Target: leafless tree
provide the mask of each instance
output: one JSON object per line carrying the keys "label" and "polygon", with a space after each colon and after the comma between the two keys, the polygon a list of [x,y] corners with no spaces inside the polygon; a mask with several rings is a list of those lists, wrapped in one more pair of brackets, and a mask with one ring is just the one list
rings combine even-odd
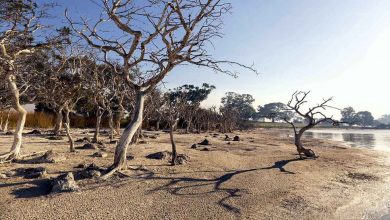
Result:
{"label": "leafless tree", "polygon": [[38,43],[36,39],[43,39],[36,36],[42,34],[41,30],[44,26],[41,21],[46,15],[49,5],[38,6],[36,2],[32,0],[19,0],[17,1],[0,1],[0,67],[5,77],[4,78],[10,93],[12,96],[12,108],[14,108],[18,116],[17,124],[14,135],[14,140],[10,152],[0,156],[0,162],[5,161],[12,160],[20,157],[20,150],[22,143],[22,132],[24,127],[26,116],[26,111],[20,103],[20,90],[17,83],[18,74],[27,71],[24,63],[20,61],[31,55],[38,49],[46,45],[45,43]]}
{"label": "leafless tree", "polygon": [[[74,22],[67,16],[72,28],[90,45],[98,49],[108,58],[113,54],[121,61],[123,68],[120,72],[128,84],[136,93],[135,111],[132,119],[124,131],[115,150],[114,162],[107,174],[101,178],[105,179],[125,166],[127,149],[134,135],[142,123],[145,96],[173,69],[179,65],[187,63],[210,68],[217,72],[222,72],[234,76],[236,72],[224,68],[225,65],[235,65],[255,71],[252,67],[245,66],[234,62],[214,60],[208,53],[207,46],[217,37],[221,37],[222,17],[230,10],[231,5],[218,0],[206,0],[202,1],[184,0],[151,1],[121,0],[100,0],[103,11],[100,18],[95,24],[91,24],[83,18],[81,22]],[[104,27],[110,27],[110,33],[115,33],[114,28],[119,30],[117,36],[106,37]],[[107,58],[106,63],[115,67]]]}
{"label": "leafless tree", "polygon": [[181,116],[184,111],[184,107],[186,106],[186,99],[184,98],[182,93],[168,92],[164,94],[164,102],[163,106],[160,107],[162,114],[169,127],[169,131],[171,144],[172,148],[172,154],[171,163],[172,165],[176,165],[178,163],[177,159],[178,157],[176,145],[174,139],[174,132],[176,128]]}
{"label": "leafless tree", "polygon": [[313,150],[304,148],[303,143],[302,145],[301,139],[305,131],[309,130],[319,124],[326,122],[330,122],[336,125],[340,123],[331,117],[327,117],[322,111],[332,107],[327,104],[332,100],[332,98],[324,99],[321,103],[307,109],[306,111],[302,110],[302,106],[307,102],[306,97],[311,92],[295,91],[290,100],[287,104],[287,109],[296,113],[305,119],[306,123],[302,128],[298,128],[290,118],[284,118],[284,120],[292,126],[294,131],[294,143],[301,159],[303,158],[302,153],[307,157],[317,157]]}
{"label": "leafless tree", "polygon": [[36,75],[39,80],[34,84],[33,92],[36,96],[35,101],[44,103],[49,107],[56,110],[57,114],[64,114],[65,120],[62,122],[69,140],[70,148],[71,153],[75,151],[74,142],[70,129],[70,114],[73,110],[77,102],[85,95],[83,91],[83,80],[85,80],[84,76],[89,72],[89,61],[86,55],[81,54],[80,51],[76,51],[72,46],[68,45],[69,47],[63,45],[58,47],[53,47],[46,50],[44,55],[46,59],[45,70]]}

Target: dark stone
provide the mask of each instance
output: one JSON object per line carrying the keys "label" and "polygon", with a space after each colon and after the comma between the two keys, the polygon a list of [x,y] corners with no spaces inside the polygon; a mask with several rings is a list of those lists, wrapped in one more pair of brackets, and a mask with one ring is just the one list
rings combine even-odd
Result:
{"label": "dark stone", "polygon": [[232,142],[227,142],[228,145],[232,144],[230,143]]}
{"label": "dark stone", "polygon": [[74,168],[79,168],[86,169],[84,168],[88,167],[88,165],[84,163],[78,165]]}
{"label": "dark stone", "polygon": [[41,162],[48,163],[56,163],[66,160],[66,157],[63,156],[57,153],[55,153],[51,150],[47,151],[43,156],[42,155]]}
{"label": "dark stone", "polygon": [[28,168],[24,169],[24,178],[30,179],[37,178],[41,178],[46,176],[46,169],[43,167],[39,167],[35,168]]}
{"label": "dark stone", "polygon": [[171,157],[172,153],[167,151],[163,151],[161,152],[153,153],[146,156],[146,158],[150,159],[163,160],[168,158]]}
{"label": "dark stone", "polygon": [[233,139],[233,141],[240,141],[240,137],[239,136],[235,136]]}
{"label": "dark stone", "polygon": [[47,138],[47,139],[52,140],[63,140],[63,137],[59,136],[50,136],[48,137]]}
{"label": "dark stone", "polygon": [[178,154],[176,160],[175,159],[175,164],[180,165],[186,164],[187,162],[188,160],[189,162],[189,157],[187,155],[183,154]]}
{"label": "dark stone", "polygon": [[105,158],[109,155],[108,154],[103,152],[95,152],[92,156],[92,157],[96,157]]}
{"label": "dark stone", "polygon": [[31,131],[26,134],[37,135],[41,135],[42,133],[42,132],[36,129],[35,129]]}
{"label": "dark stone", "polygon": [[201,145],[210,145],[210,142],[206,139],[205,139],[201,142],[197,144]]}
{"label": "dark stone", "polygon": [[226,134],[224,140],[227,141],[231,141],[231,138],[227,135]]}
{"label": "dark stone", "polygon": [[134,158],[134,156],[132,155],[127,155],[126,158],[128,160],[133,160]]}
{"label": "dark stone", "polygon": [[4,134],[8,135],[13,135],[13,132],[9,131]]}
{"label": "dark stone", "polygon": [[206,147],[202,149],[200,150],[202,151],[210,151],[208,147],[207,149]]}
{"label": "dark stone", "polygon": [[144,140],[141,140],[137,143],[142,144],[146,144],[148,143]]}
{"label": "dark stone", "polygon": [[87,142],[85,143],[90,143],[91,141],[92,140],[88,137],[84,137],[84,138],[76,140],[75,142],[80,143]]}
{"label": "dark stone", "polygon": [[191,149],[196,149],[197,148],[197,144],[193,144],[191,147]]}
{"label": "dark stone", "polygon": [[95,144],[89,143],[84,144],[81,148],[80,146],[79,149],[98,149],[98,148]]}
{"label": "dark stone", "polygon": [[79,177],[84,178],[91,178],[100,177],[102,172],[103,172],[106,170],[102,168],[93,163],[89,165],[83,164],[82,164],[84,168],[82,171],[78,172]]}
{"label": "dark stone", "polygon": [[74,177],[73,173],[69,172],[70,173],[63,174],[59,176],[55,179],[52,182],[52,188],[51,193],[71,192],[78,191],[79,191],[79,187],[74,179]]}

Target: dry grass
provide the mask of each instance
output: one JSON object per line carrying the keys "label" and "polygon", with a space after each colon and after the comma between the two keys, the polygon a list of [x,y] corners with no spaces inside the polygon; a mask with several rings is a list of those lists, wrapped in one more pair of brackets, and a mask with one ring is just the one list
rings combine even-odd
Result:
{"label": "dry grass", "polygon": [[[27,114],[26,119],[25,127],[27,128],[42,129],[46,129],[53,128],[55,124],[55,115],[53,114],[42,112],[31,112]],[[90,128],[95,127],[96,119],[95,117],[86,117],[78,115],[73,115],[70,117],[71,123],[71,127],[76,128]],[[9,128],[11,129],[16,127],[17,117],[17,112],[11,112],[9,118]],[[108,128],[108,118],[102,117],[101,127]],[[2,116],[5,123],[5,121],[7,116],[7,112],[0,112],[0,117]]]}
{"label": "dry grass", "polygon": [[[55,119],[54,115],[49,114],[41,112],[35,112],[33,113],[28,113],[26,117],[26,120],[25,127],[32,128],[44,128],[44,129],[53,127]],[[15,112],[11,112],[9,116],[9,128],[14,128],[16,127],[17,119],[17,113]],[[4,121],[7,116],[7,112],[2,113],[4,116]]]}

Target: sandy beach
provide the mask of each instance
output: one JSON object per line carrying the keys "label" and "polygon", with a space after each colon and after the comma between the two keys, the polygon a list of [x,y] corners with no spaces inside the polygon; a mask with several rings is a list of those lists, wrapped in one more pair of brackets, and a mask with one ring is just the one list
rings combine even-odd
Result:
{"label": "sandy beach", "polygon": [[[320,157],[316,159],[300,160],[296,153],[288,130],[274,129],[258,129],[251,131],[237,132],[228,136],[238,135],[242,139],[238,142],[224,140],[224,134],[205,133],[199,134],[176,134],[178,152],[188,156],[189,160],[185,165],[170,166],[167,160],[146,159],[146,155],[160,151],[170,150],[169,134],[161,133],[157,139],[144,138],[145,143],[130,147],[128,154],[135,157],[127,162],[128,169],[124,173],[130,177],[114,177],[106,182],[95,179],[86,179],[78,181],[81,191],[70,193],[50,194],[50,179],[69,171],[77,171],[76,166],[81,163],[94,163],[100,166],[108,166],[112,161],[115,144],[109,144],[108,136],[100,137],[108,149],[108,158],[97,158],[90,156],[97,150],[79,150],[75,153],[69,153],[66,139],[54,141],[40,135],[24,135],[23,154],[45,150],[53,150],[67,159],[56,163],[46,163],[34,164],[26,162],[0,165],[0,174],[17,168],[44,167],[48,170],[45,178],[27,179],[20,177],[12,177],[0,180],[0,219],[184,219],[377,219],[390,212],[390,153],[365,149],[349,148],[342,143],[313,139],[305,139],[305,146],[312,148]],[[0,152],[6,152],[12,140],[12,135],[0,135]],[[192,144],[201,142],[206,137],[212,144],[191,149]],[[80,139],[93,134],[83,134],[80,129],[75,136]],[[209,151],[203,151],[206,146]]]}

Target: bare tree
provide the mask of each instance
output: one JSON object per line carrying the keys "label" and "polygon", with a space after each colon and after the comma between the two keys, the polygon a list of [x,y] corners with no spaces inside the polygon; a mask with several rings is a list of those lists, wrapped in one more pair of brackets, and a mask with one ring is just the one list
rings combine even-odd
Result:
{"label": "bare tree", "polygon": [[17,84],[17,76],[22,73],[22,68],[25,68],[26,63],[20,62],[26,57],[35,53],[38,48],[45,46],[45,44],[36,42],[38,38],[37,35],[41,34],[40,30],[44,27],[41,21],[46,15],[48,5],[42,5],[40,8],[34,0],[19,0],[17,1],[0,1],[0,66],[1,70],[4,74],[5,82],[12,97],[12,108],[14,108],[18,116],[17,124],[14,135],[14,140],[10,152],[0,156],[0,162],[16,159],[20,157],[20,151],[22,143],[22,133],[26,118],[26,111],[20,103],[20,89]]}
{"label": "bare tree", "polygon": [[[248,67],[234,62],[214,60],[207,52],[207,44],[217,37],[221,37],[222,16],[231,9],[231,5],[218,0],[193,1],[189,0],[145,1],[100,0],[103,11],[98,22],[92,25],[83,18],[81,27],[69,18],[68,19],[73,29],[90,45],[100,50],[107,59],[112,54],[120,58],[123,68],[120,73],[125,78],[126,82],[136,92],[136,98],[134,116],[124,131],[115,150],[114,162],[107,174],[101,178],[107,178],[125,166],[127,149],[134,135],[142,123],[145,96],[173,69],[179,65],[186,63],[207,67],[215,71],[233,75],[237,73],[223,68],[223,65],[237,65],[255,71],[252,67]],[[110,27],[110,32],[113,33],[112,29],[117,28],[121,34],[117,36],[106,37],[104,27]],[[106,59],[106,63],[115,68],[114,64]]]}
{"label": "bare tree", "polygon": [[183,93],[172,92],[168,92],[164,94],[164,101],[165,99],[164,105],[160,107],[163,115],[169,127],[169,131],[171,144],[172,148],[172,153],[171,164],[175,165],[179,162],[177,161],[178,157],[177,150],[173,135],[185,106],[186,106],[186,100]]}
{"label": "bare tree", "polygon": [[35,96],[34,101],[36,102],[45,103],[45,105],[51,109],[54,109],[62,117],[63,113],[66,119],[62,122],[69,140],[70,149],[71,153],[75,151],[74,142],[70,129],[70,114],[73,110],[76,104],[84,95],[84,85],[85,77],[90,70],[88,55],[81,52],[81,46],[71,42],[70,35],[70,31],[67,27],[59,31],[64,38],[62,42],[45,49],[35,54],[36,62],[40,64],[42,71],[36,74],[35,80],[31,90],[32,95],[29,97]]}
{"label": "bare tree", "polygon": [[340,123],[331,117],[327,117],[322,111],[332,107],[327,104],[332,100],[332,98],[324,99],[321,103],[307,109],[306,111],[302,110],[302,106],[307,102],[306,97],[311,92],[295,91],[290,100],[287,104],[287,110],[293,111],[305,119],[306,124],[302,128],[298,128],[291,120],[291,118],[284,118],[284,120],[292,126],[294,131],[294,143],[296,147],[300,157],[302,160],[302,153],[307,157],[317,157],[313,150],[304,148],[303,143],[302,145],[301,139],[305,131],[309,130],[319,124],[326,122],[330,122],[337,126]]}

